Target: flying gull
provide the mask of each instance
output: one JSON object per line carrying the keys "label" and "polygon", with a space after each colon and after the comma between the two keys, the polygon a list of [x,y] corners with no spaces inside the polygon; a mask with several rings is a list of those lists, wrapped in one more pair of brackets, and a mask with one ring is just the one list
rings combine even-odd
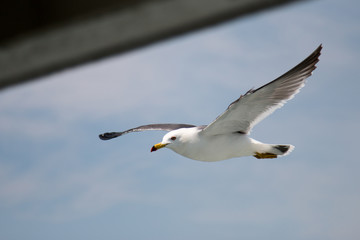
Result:
{"label": "flying gull", "polygon": [[100,139],[107,140],[129,133],[150,130],[157,130],[170,131],[163,137],[162,142],[154,145],[151,149],[152,152],[165,147],[170,149],[181,155],[191,159],[210,162],[245,156],[253,156],[259,159],[264,159],[275,158],[289,154],[295,147],[289,144],[268,144],[260,142],[249,137],[249,133],[254,126],[277,109],[281,107],[298,92],[304,86],[306,78],[310,76],[315,68],[321,53],[322,45],[320,45],[312,54],[296,66],[281,76],[259,88],[250,90],[229,105],[227,109],[211,123],[208,125],[198,126],[186,124],[154,124],[144,125],[121,132],[109,132],[99,135]]}

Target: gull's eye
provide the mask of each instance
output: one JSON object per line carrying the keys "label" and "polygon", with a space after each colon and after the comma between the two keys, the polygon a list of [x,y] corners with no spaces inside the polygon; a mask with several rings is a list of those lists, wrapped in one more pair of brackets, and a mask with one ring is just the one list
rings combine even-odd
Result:
{"label": "gull's eye", "polygon": [[174,141],[176,140],[176,137],[174,136],[170,138],[173,142]]}

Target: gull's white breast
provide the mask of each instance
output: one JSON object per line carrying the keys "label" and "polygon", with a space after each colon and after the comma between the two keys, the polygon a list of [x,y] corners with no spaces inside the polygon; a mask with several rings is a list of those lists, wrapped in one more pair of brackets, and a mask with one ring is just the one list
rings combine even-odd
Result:
{"label": "gull's white breast", "polygon": [[184,129],[179,140],[178,144],[169,144],[168,147],[177,153],[181,155],[195,160],[211,162],[214,161],[218,161],[236,157],[246,156],[250,156],[254,154],[254,146],[258,142],[250,138],[245,134],[236,133],[211,136],[206,135],[201,133],[200,129],[192,128],[189,129]]}

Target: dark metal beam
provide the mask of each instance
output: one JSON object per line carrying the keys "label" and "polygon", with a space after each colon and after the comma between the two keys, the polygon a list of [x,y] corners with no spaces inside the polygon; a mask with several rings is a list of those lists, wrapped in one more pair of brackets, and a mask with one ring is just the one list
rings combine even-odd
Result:
{"label": "dark metal beam", "polygon": [[66,68],[111,55],[128,51],[161,40],[238,17],[253,13],[257,11],[280,5],[285,3],[296,2],[294,0],[182,0],[139,0],[135,1],[122,1],[122,6],[114,5],[114,0],[102,11],[72,14],[68,22],[61,21],[30,32],[23,36],[18,36],[12,41],[5,39],[0,47],[0,89]]}

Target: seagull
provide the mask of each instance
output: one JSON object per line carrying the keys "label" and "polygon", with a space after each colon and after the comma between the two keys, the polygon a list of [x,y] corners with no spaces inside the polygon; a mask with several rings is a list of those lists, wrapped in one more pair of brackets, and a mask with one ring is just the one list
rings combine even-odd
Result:
{"label": "seagull", "polygon": [[221,161],[222,160],[246,156],[253,156],[258,159],[270,159],[289,154],[295,147],[289,144],[267,144],[253,139],[249,137],[249,133],[255,125],[279,108],[283,106],[287,101],[294,97],[304,85],[307,78],[311,76],[316,67],[322,48],[321,44],[317,49],[304,60],[296,66],[278,78],[256,89],[251,89],[230,104],[227,109],[212,122],[208,125],[197,126],[188,124],[175,124],[171,123],[159,124],[150,124],[132,128],[122,132],[109,132],[98,135],[100,139],[107,140],[121,136],[128,133],[150,130],[156,130],[169,131],[164,136],[161,142],[154,145],[151,149],[151,153],[162,148],[168,148],[185,157],[195,160],[209,162]]}

